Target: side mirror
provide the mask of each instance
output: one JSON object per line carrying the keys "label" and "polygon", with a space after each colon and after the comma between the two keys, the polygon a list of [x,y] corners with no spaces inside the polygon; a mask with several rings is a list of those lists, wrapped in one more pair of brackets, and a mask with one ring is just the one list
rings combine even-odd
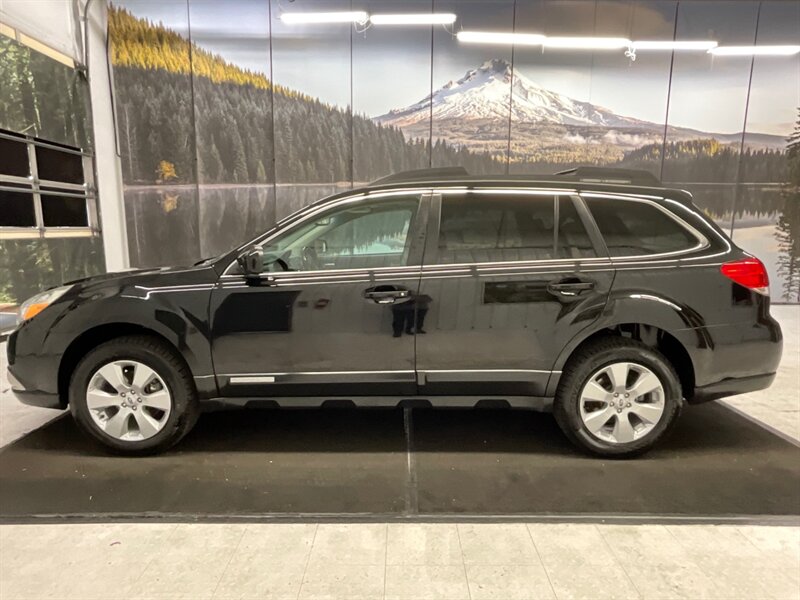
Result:
{"label": "side mirror", "polygon": [[242,271],[246,278],[255,278],[259,277],[263,270],[263,250],[259,247],[253,247],[238,257],[237,261]]}

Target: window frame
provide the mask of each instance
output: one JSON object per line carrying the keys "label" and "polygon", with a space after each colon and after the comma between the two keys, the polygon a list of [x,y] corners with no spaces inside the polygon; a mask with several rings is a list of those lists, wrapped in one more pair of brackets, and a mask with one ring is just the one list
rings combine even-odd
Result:
{"label": "window frame", "polygon": [[303,226],[333,208],[348,207],[371,203],[381,198],[394,199],[416,199],[419,205],[408,231],[409,249],[408,264],[401,266],[348,268],[344,269],[330,269],[307,271],[272,271],[263,273],[261,277],[267,279],[314,277],[327,275],[389,271],[404,271],[421,268],[424,250],[431,195],[429,189],[409,188],[408,189],[388,190],[365,193],[359,193],[312,205],[287,217],[266,233],[243,245],[235,251],[235,257],[225,268],[219,279],[243,279],[244,275],[238,271],[238,258],[252,247],[266,245],[276,238]]}
{"label": "window frame", "polygon": [[[609,261],[604,245],[596,230],[596,224],[589,219],[588,210],[573,189],[518,187],[493,187],[462,188],[438,188],[434,190],[431,209],[432,215],[428,225],[428,240],[423,263],[425,267],[438,268],[451,268],[491,266],[503,267],[524,264],[531,264],[600,263]],[[554,258],[537,259],[451,263],[439,263],[439,236],[442,214],[442,197],[456,194],[513,195],[545,196],[551,198],[554,221],[553,246]],[[558,206],[560,198],[569,198],[575,208],[596,253],[595,257],[576,257],[558,258],[558,221],[559,213]]]}
{"label": "window frame", "polygon": [[[97,209],[97,196],[94,184],[94,155],[83,150],[55,143],[50,143],[34,137],[0,130],[0,138],[26,144],[30,176],[26,177],[8,175],[0,173],[0,190],[29,194],[33,203],[35,218],[35,225],[29,227],[0,225],[0,240],[49,238],[90,237],[99,235],[99,223]],[[36,151],[37,147],[80,156],[82,160],[84,183],[78,184],[39,179]],[[42,196],[59,196],[82,199],[86,207],[87,226],[58,226],[45,224],[42,203]]]}
{"label": "window frame", "polygon": [[667,198],[660,196],[655,196],[648,198],[641,195],[633,195],[586,191],[580,191],[579,196],[588,216],[591,220],[592,227],[603,242],[605,248],[605,238],[596,222],[586,199],[606,199],[636,202],[652,206],[663,213],[693,237],[697,243],[693,246],[683,249],[666,252],[658,252],[621,256],[611,256],[606,246],[605,255],[613,262],[639,261],[646,259],[662,258],[680,256],[707,249],[711,245],[708,239],[703,233],[676,214],[655,200],[663,200]]}

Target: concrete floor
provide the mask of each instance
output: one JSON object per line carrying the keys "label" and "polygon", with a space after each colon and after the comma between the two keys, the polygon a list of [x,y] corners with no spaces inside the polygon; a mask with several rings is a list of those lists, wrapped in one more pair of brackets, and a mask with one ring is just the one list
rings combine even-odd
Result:
{"label": "concrete floor", "polygon": [[[205,524],[129,523],[6,525],[0,527],[0,599],[225,598],[397,598],[498,599],[637,598],[800,599],[800,526],[676,524],[656,525],[539,523],[461,523],[319,524]],[[788,437],[800,439],[800,306],[778,306],[772,310],[783,326],[785,341],[784,358],[775,384],[771,389],[730,399],[727,403]],[[20,406],[9,397],[7,380],[0,380],[0,445],[8,444],[60,413]],[[5,374],[5,348],[0,345],[0,366]]]}
{"label": "concrete floor", "polygon": [[656,598],[725,599],[800,599],[800,528],[748,526],[540,524],[408,524],[138,524],[6,525],[0,529],[0,598],[6,600],[54,598],[63,599],[267,599],[356,598],[480,600]]}

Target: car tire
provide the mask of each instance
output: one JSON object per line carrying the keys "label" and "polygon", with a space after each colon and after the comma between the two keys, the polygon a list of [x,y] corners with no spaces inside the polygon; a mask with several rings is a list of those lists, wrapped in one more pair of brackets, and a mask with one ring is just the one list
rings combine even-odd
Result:
{"label": "car tire", "polygon": [[[69,389],[69,403],[74,419],[84,432],[116,454],[137,456],[162,452],[175,444],[192,429],[199,415],[199,406],[193,380],[188,367],[183,360],[168,344],[152,336],[134,335],[116,338],[100,345],[91,351],[78,363],[71,377]],[[134,388],[137,372],[147,376],[149,370],[154,374],[142,389]],[[110,373],[114,376],[121,376],[114,385],[109,384],[101,373]],[[97,397],[108,398],[108,407],[98,405]],[[124,420],[124,427],[117,426]]]}
{"label": "car tire", "polygon": [[[595,455],[618,458],[627,458],[640,455],[649,450],[669,433],[681,412],[683,401],[680,380],[672,364],[657,350],[639,341],[627,338],[609,336],[592,341],[576,352],[565,366],[557,390],[553,408],[556,421],[569,439],[579,447]],[[661,386],[643,396],[636,396],[638,389],[648,389],[656,385],[653,375]],[[613,373],[622,374],[623,383],[615,385]]]}

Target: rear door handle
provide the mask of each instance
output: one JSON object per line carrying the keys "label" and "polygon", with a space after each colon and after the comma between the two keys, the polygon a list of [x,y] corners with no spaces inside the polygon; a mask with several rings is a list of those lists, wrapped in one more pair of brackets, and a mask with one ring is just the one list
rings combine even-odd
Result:
{"label": "rear door handle", "polygon": [[595,287],[595,283],[591,281],[572,279],[564,279],[551,282],[547,285],[547,290],[552,293],[564,296],[577,296],[582,292],[590,290]]}
{"label": "rear door handle", "polygon": [[390,286],[377,286],[377,287],[366,289],[363,294],[364,298],[373,300],[376,304],[393,304],[397,299],[408,298],[410,295],[410,291],[405,289],[397,288]]}

